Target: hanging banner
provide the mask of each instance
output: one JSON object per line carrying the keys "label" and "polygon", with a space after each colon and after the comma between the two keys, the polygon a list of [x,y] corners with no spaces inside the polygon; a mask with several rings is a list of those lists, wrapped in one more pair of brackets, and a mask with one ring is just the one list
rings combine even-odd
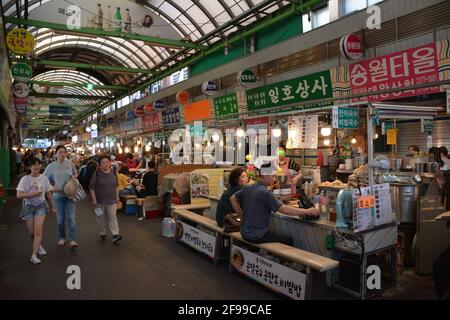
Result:
{"label": "hanging banner", "polygon": [[160,111],[164,110],[166,107],[166,103],[162,100],[158,100],[154,102],[153,106],[155,110]]}
{"label": "hanging banner", "polygon": [[209,100],[203,100],[201,101],[195,102],[185,106],[184,109],[185,122],[187,123],[192,122],[197,120],[208,119],[212,118],[211,109],[211,105]]}
{"label": "hanging banner", "polygon": [[16,81],[21,81],[25,82],[29,81],[32,76],[32,70],[30,66],[28,64],[24,63],[15,63],[11,71],[11,73],[13,77]]}
{"label": "hanging banner", "polygon": [[145,113],[143,104],[142,106],[139,106],[134,109],[134,113],[136,116],[137,117],[143,117]]}
{"label": "hanging banner", "polygon": [[8,48],[14,53],[18,55],[26,55],[32,52],[34,48],[35,44],[34,38],[30,32],[25,29],[21,28],[15,28],[9,31],[6,39]]}
{"label": "hanging banner", "polygon": [[145,114],[149,114],[153,112],[154,110],[153,105],[150,103],[148,103],[144,105],[144,112]]}
{"label": "hanging banner", "polygon": [[176,101],[180,104],[184,105],[188,104],[190,97],[190,95],[188,91],[182,90],[183,91],[179,91],[176,95]]}
{"label": "hanging banner", "polygon": [[163,125],[171,125],[179,123],[181,123],[181,116],[179,107],[175,107],[173,108],[162,112],[162,119]]}
{"label": "hanging banner", "polygon": [[256,75],[250,69],[246,69],[241,71],[237,74],[237,80],[240,85],[244,87],[248,87],[255,83],[256,81]]}
{"label": "hanging banner", "polygon": [[230,115],[237,115],[239,111],[237,95],[238,94],[234,93],[225,96],[219,97],[213,99],[215,115],[217,117],[222,117]]}
{"label": "hanging banner", "polygon": [[292,126],[296,132],[296,134],[291,134],[290,139],[292,144],[292,148],[314,149],[318,149],[318,128],[319,130],[318,115],[314,115],[312,116],[306,116],[294,117]]}
{"label": "hanging banner", "polygon": [[356,60],[360,59],[363,55],[363,47],[361,39],[358,36],[354,34],[350,34],[341,38],[340,45],[340,47],[341,55],[349,60]]}
{"label": "hanging banner", "polygon": [[[351,93],[355,95],[422,84],[426,83],[439,81],[438,55],[435,43],[426,45],[367,60],[349,65]],[[406,97],[436,93],[440,91],[440,87],[431,87],[421,89],[390,93],[388,94],[376,95],[364,98],[365,100],[376,101],[395,99]]]}
{"label": "hanging banner", "polygon": [[73,110],[72,109],[65,106],[49,106],[49,119],[50,119],[71,120],[72,116],[71,111]]}
{"label": "hanging banner", "polygon": [[260,133],[260,130],[266,130],[266,132],[268,132],[269,124],[269,117],[261,117],[257,118],[247,119],[246,122],[247,132],[251,132],[251,128],[252,129],[258,134]]}
{"label": "hanging banner", "polygon": [[230,251],[230,262],[233,268],[239,272],[245,275],[271,289],[295,300],[305,300],[306,274],[296,270],[287,267],[283,265],[251,252],[243,248],[232,244]]}
{"label": "hanging banner", "polygon": [[[281,82],[252,89],[246,91],[247,97],[247,103],[248,111],[253,111],[281,106],[293,103],[299,103],[319,99],[332,98],[332,86],[330,72],[331,71],[327,70],[321,72]],[[313,107],[317,105],[305,106],[301,108]]]}
{"label": "hanging banner", "polygon": [[424,133],[428,133],[430,134],[433,130],[433,120],[429,119],[421,119],[421,132]]}
{"label": "hanging banner", "polygon": [[146,114],[142,119],[142,127],[145,133],[146,132],[155,132],[159,130],[160,128],[160,124],[159,113],[157,112],[152,112],[154,113]]}
{"label": "hanging banner", "polygon": [[348,129],[359,129],[359,110],[356,108],[337,107],[333,107],[332,111],[333,117],[333,128]]}
{"label": "hanging banner", "polygon": [[27,84],[23,82],[16,82],[13,84],[13,88],[14,96],[19,98],[23,98],[28,97],[30,89],[29,88]]}
{"label": "hanging banner", "polygon": [[389,145],[396,145],[397,143],[397,139],[398,129],[394,128],[395,129],[390,129],[386,130],[387,134],[387,140],[386,144]]}
{"label": "hanging banner", "polygon": [[207,81],[203,83],[201,87],[203,93],[208,96],[212,96],[216,94],[217,90],[217,85],[212,81]]}

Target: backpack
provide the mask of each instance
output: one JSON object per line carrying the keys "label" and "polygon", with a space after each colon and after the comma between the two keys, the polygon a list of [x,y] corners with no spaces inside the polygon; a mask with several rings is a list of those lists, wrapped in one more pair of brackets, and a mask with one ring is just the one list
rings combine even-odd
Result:
{"label": "backpack", "polygon": [[89,189],[89,184],[93,174],[97,169],[97,165],[98,166],[96,163],[92,163],[88,165],[87,165],[80,170],[79,180],[84,189],[87,190]]}

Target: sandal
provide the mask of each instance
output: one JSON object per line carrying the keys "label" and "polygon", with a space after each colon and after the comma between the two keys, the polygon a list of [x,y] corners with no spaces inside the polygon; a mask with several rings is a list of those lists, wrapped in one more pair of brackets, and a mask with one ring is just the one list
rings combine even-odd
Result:
{"label": "sandal", "polygon": [[64,246],[65,245],[65,241],[66,240],[62,239],[58,241],[58,246]]}
{"label": "sandal", "polygon": [[79,244],[77,242],[73,241],[70,242],[70,247],[72,248],[79,247]]}

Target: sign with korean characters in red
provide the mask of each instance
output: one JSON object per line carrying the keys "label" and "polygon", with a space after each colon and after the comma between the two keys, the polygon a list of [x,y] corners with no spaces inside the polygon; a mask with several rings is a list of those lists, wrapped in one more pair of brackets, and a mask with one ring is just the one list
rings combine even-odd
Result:
{"label": "sign with korean characters in red", "polygon": [[363,196],[358,199],[358,206],[360,209],[365,208],[373,208],[375,205],[375,196]]}
{"label": "sign with korean characters in red", "polygon": [[[402,51],[349,65],[351,91],[353,95],[358,95],[373,92],[411,86],[439,81],[438,57],[436,43],[430,44],[407,50]],[[431,87],[427,88],[371,96],[364,99],[371,101],[387,100],[420,95],[436,93],[440,91],[440,87]]]}
{"label": "sign with korean characters in red", "polygon": [[145,115],[142,119],[142,127],[145,133],[146,132],[155,132],[159,130],[160,128],[160,124],[159,113],[157,112],[153,112]]}

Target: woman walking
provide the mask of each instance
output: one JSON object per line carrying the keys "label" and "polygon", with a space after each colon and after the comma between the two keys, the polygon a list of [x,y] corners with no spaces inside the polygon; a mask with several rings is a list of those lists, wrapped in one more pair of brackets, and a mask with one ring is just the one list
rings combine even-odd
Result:
{"label": "woman walking", "polygon": [[47,176],[53,186],[53,195],[57,211],[57,221],[59,237],[58,246],[65,246],[66,236],[65,222],[68,221],[68,238],[71,249],[80,246],[76,241],[75,202],[64,194],[64,185],[71,179],[77,180],[76,179],[78,175],[76,169],[72,163],[67,160],[67,149],[63,146],[58,146],[56,149],[56,155],[57,161],[50,163],[44,171],[44,175]]}
{"label": "woman walking", "polygon": [[111,163],[109,157],[105,156],[101,156],[99,159],[99,168],[92,176],[89,186],[90,192],[92,199],[92,203],[95,208],[96,217],[99,235],[102,240],[106,239],[106,220],[108,220],[108,224],[110,231],[112,234],[112,240],[115,244],[122,239],[119,233],[119,228],[117,218],[117,205],[119,201],[119,194],[118,179],[111,167]]}
{"label": "woman walking", "polygon": [[31,173],[21,178],[21,179],[17,187],[17,199],[23,199],[22,209],[20,216],[25,222],[33,244],[30,262],[34,264],[40,264],[41,262],[37,255],[42,256],[47,254],[46,250],[41,246],[42,241],[44,221],[47,214],[47,207],[45,203],[46,197],[47,196],[51,212],[56,213],[55,207],[51,192],[52,187],[47,177],[40,174],[42,166],[42,161],[37,158],[30,158],[27,164],[31,169]]}

